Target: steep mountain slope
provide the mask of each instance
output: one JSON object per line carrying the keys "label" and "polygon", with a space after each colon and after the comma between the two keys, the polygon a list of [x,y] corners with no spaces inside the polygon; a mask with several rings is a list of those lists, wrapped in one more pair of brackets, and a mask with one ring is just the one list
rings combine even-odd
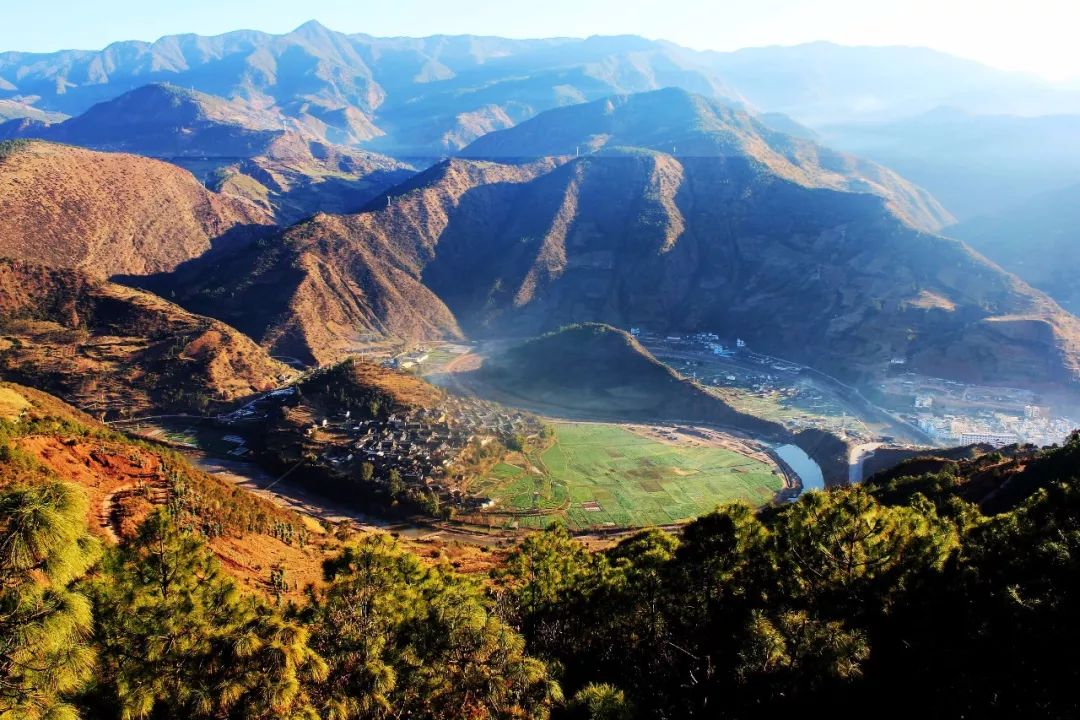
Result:
{"label": "steep mountain slope", "polygon": [[239,100],[230,101],[203,93],[164,84],[147,85],[92,107],[80,116],[50,126],[39,123],[6,123],[0,131],[8,137],[36,137],[98,150],[127,152],[169,161],[188,170],[214,190],[246,198],[274,214],[280,224],[289,224],[320,211],[354,212],[383,191],[413,174],[408,166],[378,154],[331,145],[311,139],[304,129],[275,111],[259,109]]}
{"label": "steep mountain slope", "polygon": [[486,363],[481,370],[485,378],[510,396],[519,398],[531,405],[561,408],[613,417],[659,421],[708,422],[734,427],[757,436],[786,437],[783,426],[737,412],[717,397],[658,361],[628,333],[605,324],[586,323],[566,327],[515,346]]}
{"label": "steep mountain slope", "polygon": [[612,155],[624,148],[642,148],[690,158],[713,157],[748,158],[761,165],[763,170],[808,187],[819,187],[858,192],[871,192],[887,198],[893,211],[923,230],[936,231],[954,221],[930,194],[910,184],[887,169],[825,148],[812,142],[774,131],[747,113],[702,96],[674,88],[613,98],[550,111],[508,130],[488,134],[461,151],[462,156],[502,160],[586,154],[609,148]]}
{"label": "steep mountain slope", "polygon": [[41,110],[25,103],[13,100],[0,100],[0,126],[7,121],[25,119],[40,122],[59,122],[65,119],[65,115]]}
{"label": "steep mountain slope", "polygon": [[274,387],[292,371],[270,358],[253,342],[223,323],[191,314],[155,296],[97,279],[77,270],[52,269],[17,261],[0,260],[0,367],[5,377],[51,392],[83,408],[115,417],[144,414],[150,411],[197,411]]}
{"label": "steep mountain slope", "polygon": [[1080,313],[1080,279],[1076,276],[1080,264],[1080,185],[1070,187],[1043,194],[1016,205],[1008,206],[996,213],[950,228],[948,233],[965,241],[978,251],[1049,295],[1075,315]]}
{"label": "steep mountain slope", "polygon": [[1080,115],[1054,115],[1035,117],[996,115],[976,115],[949,108],[939,108],[917,116],[881,123],[846,123],[820,128],[822,139],[831,146],[881,162],[931,191],[959,220],[966,221],[984,214],[992,214],[1044,192],[1073,185],[1080,179]]}
{"label": "steep mountain slope", "polygon": [[[192,264],[179,272],[148,279],[146,285],[195,311],[221,318],[250,335],[275,354],[324,363],[347,354],[365,334],[374,333],[407,338],[460,337],[458,323],[441,300],[421,283],[422,268],[433,258],[438,242],[463,194],[479,186],[522,183],[554,165],[547,162],[528,167],[454,161],[428,171],[420,182],[412,181],[395,189],[386,204],[377,201],[375,209],[352,216],[319,215],[257,245],[257,251]],[[495,214],[501,209],[493,204],[486,209]]]}
{"label": "steep mountain slope", "polygon": [[[904,358],[915,371],[986,382],[1071,382],[1077,378],[1080,328],[1076,319],[959,243],[916,231],[899,220],[874,196],[806,188],[764,173],[759,165],[739,158],[676,158],[657,152],[632,156],[592,156],[572,161],[526,185],[480,189],[463,197],[423,278],[470,331],[520,334],[580,321],[602,321],[621,327],[639,326],[662,332],[709,330],[745,339],[754,346],[858,379],[882,370],[894,358]],[[492,204],[500,207],[499,222],[478,222],[476,217]]]}
{"label": "steep mountain slope", "polygon": [[292,595],[298,599],[307,583],[320,583],[325,542],[332,539],[310,531],[310,524],[295,512],[217,476],[194,468],[181,454],[130,439],[45,392],[8,382],[0,382],[0,401],[16,402],[18,409],[2,419],[9,420],[0,457],[0,488],[60,481],[76,486],[88,501],[86,522],[91,533],[111,543],[132,539],[141,521],[157,506],[168,504],[175,520],[186,527],[203,531],[213,552],[221,559],[223,569],[249,588],[268,595],[281,593],[280,586],[274,587],[269,568],[283,565],[294,580]]}
{"label": "steep mountain slope", "polygon": [[81,268],[92,274],[105,277],[120,274],[142,274],[169,270],[212,249],[243,245],[271,224],[268,215],[248,202],[208,192],[189,172],[159,161],[121,154],[101,153],[36,141],[17,141],[0,144],[0,255],[54,266]]}
{"label": "steep mountain slope", "polygon": [[[415,337],[458,334],[527,336],[572,323],[594,321],[666,332],[712,330],[855,380],[874,378],[898,358],[917,372],[981,382],[1070,383],[1077,379],[1080,345],[1078,322],[1044,297],[957,242],[917,231],[879,196],[806,186],[822,173],[814,162],[796,163],[764,141],[758,127],[736,113],[729,129],[721,114],[701,114],[691,96],[660,92],[651,98],[687,98],[688,119],[676,112],[663,123],[682,143],[687,136],[712,152],[677,157],[657,150],[606,146],[585,157],[544,158],[526,165],[455,159],[425,171],[361,214],[343,217],[321,216],[288,231],[281,241],[264,242],[259,254],[209,266],[205,262],[151,287],[196,311],[216,316],[246,331],[276,353],[323,360],[341,355],[366,330]],[[565,154],[564,142],[582,137],[580,122],[567,128],[542,117],[479,144],[508,143],[521,132],[546,143],[541,150]],[[676,144],[655,132],[655,113],[640,121],[620,111],[618,131],[629,138],[638,127],[655,147]],[[709,121],[708,133],[679,134]],[[556,118],[596,109],[550,111]]]}

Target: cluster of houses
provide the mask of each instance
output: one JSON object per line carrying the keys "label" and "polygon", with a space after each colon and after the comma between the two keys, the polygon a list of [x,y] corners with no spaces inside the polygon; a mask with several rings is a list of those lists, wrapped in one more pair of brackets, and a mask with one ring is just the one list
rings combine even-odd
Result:
{"label": "cluster of houses", "polygon": [[336,469],[351,474],[360,474],[364,463],[371,463],[376,478],[388,478],[395,469],[406,487],[420,488],[436,494],[445,502],[478,510],[491,501],[487,499],[467,497],[459,490],[463,477],[453,475],[451,470],[471,443],[485,445],[493,440],[507,441],[516,436],[526,437],[539,434],[543,428],[535,417],[473,398],[451,398],[437,408],[414,408],[396,412],[385,418],[359,420],[351,418],[349,412],[333,414],[307,429],[308,435],[331,435],[322,459]]}

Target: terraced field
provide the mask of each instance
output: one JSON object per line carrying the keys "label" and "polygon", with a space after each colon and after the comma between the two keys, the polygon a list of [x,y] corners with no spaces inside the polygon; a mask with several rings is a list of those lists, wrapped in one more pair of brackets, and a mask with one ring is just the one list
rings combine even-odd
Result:
{"label": "terraced field", "polygon": [[495,467],[488,476],[470,489],[497,501],[489,517],[504,527],[540,528],[561,517],[571,529],[665,525],[689,520],[731,500],[743,500],[757,505],[770,501],[782,485],[782,479],[768,465],[726,449],[703,444],[669,443],[646,437],[622,426],[587,423],[562,423],[555,425],[555,442],[541,453],[515,454]]}

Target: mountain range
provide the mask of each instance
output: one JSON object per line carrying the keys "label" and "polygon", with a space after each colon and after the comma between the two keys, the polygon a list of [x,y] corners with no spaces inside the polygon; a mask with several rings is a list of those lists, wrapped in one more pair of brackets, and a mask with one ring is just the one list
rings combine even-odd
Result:
{"label": "mountain range", "polygon": [[162,159],[189,170],[210,188],[245,198],[270,213],[279,224],[290,224],[320,211],[348,212],[357,210],[374,197],[413,174],[411,166],[379,154],[318,141],[300,129],[284,129],[284,123],[276,115],[245,104],[166,84],[151,84],[95,105],[79,116],[55,123],[21,119],[0,123],[0,138],[39,138],[108,152],[124,152]]}
{"label": "mountain range", "polygon": [[0,100],[13,99],[40,110],[78,116],[95,104],[150,83],[168,82],[233,100],[270,113],[324,141],[339,144],[369,143],[371,149],[398,155],[438,156],[461,148],[483,134],[515,124],[554,107],[672,86],[765,111],[786,113],[813,125],[860,119],[895,119],[949,104],[976,112],[1080,112],[1080,92],[918,48],[858,48],[819,43],[790,47],[757,48],[728,53],[694,51],[671,43],[630,36],[520,40],[475,36],[435,36],[424,38],[384,38],[335,32],[313,21],[281,36],[245,30],[212,37],[176,34],[151,42],[117,42],[100,51],[75,50],[44,54],[0,52]]}
{"label": "mountain range", "polygon": [[[41,57],[0,54],[4,90],[29,110],[0,126],[0,135],[22,138],[0,152],[0,210],[15,221],[0,227],[0,255],[121,280],[235,327],[273,354],[321,364],[346,356],[373,336],[418,339],[532,335],[582,321],[668,332],[717,332],[860,382],[900,362],[917,372],[987,383],[1072,384],[1080,366],[1080,323],[1044,295],[943,233],[966,233],[931,193],[886,167],[821,145],[822,134],[770,109],[792,110],[779,97],[750,93],[746,64],[756,57],[765,83],[805,104],[823,102],[821,94],[795,97],[783,84],[854,58],[854,50],[820,46],[729,54],[696,53],[665,43],[626,37],[521,41],[480,38],[389,40],[341,35],[311,23],[284,37],[242,32],[208,39],[193,36]],[[1021,79],[920,51],[917,66],[940,70],[927,92],[940,100],[965,82],[1004,87]],[[908,50],[871,51],[866,73],[896,102],[914,89],[889,70]],[[357,143],[454,157],[413,163],[356,147]],[[837,114],[852,98],[835,92],[828,99]],[[1021,275],[1070,302],[1038,276]],[[1015,260],[1000,252],[993,259],[1016,271]],[[64,92],[45,92],[45,77]],[[42,111],[74,113],[62,121]]]}
{"label": "mountain range", "polygon": [[[898,359],[919,371],[979,382],[1071,382],[1077,377],[1079,322],[1048,299],[961,244],[922,230],[910,217],[931,218],[929,197],[890,173],[768,130],[744,114],[721,112],[713,102],[681,91],[668,90],[547,113],[484,139],[401,185],[357,215],[316,217],[258,245],[258,252],[193,264],[180,272],[147,280],[147,285],[195,311],[213,315],[248,332],[275,353],[323,362],[346,353],[360,333],[373,331],[406,337],[528,335],[576,322],[597,321],[664,332],[712,331],[744,338],[762,350],[803,360],[850,378],[866,379]],[[873,170],[892,183],[893,194],[862,179]],[[655,123],[657,106],[669,113]],[[880,192],[851,192],[851,185]]]}

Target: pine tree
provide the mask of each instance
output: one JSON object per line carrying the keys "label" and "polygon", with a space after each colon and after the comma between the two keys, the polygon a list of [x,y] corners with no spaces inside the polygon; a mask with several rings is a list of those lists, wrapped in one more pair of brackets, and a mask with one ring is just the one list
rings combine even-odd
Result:
{"label": "pine tree", "polygon": [[525,654],[523,638],[489,611],[478,586],[442,568],[426,568],[416,556],[402,551],[384,536],[374,536],[346,549],[323,567],[329,587],[313,596],[304,616],[312,628],[314,648],[330,663],[330,678],[319,690],[325,717],[335,720],[409,717],[418,720],[545,718],[559,688],[548,679],[546,666]]}
{"label": "pine tree", "polygon": [[63,700],[83,687],[91,676],[95,655],[89,641],[92,628],[91,602],[72,585],[83,576],[98,557],[98,544],[87,534],[85,520],[86,500],[76,488],[59,482],[29,487],[13,487],[0,492],[0,718],[65,720],[78,717],[74,708]]}
{"label": "pine tree", "polygon": [[101,644],[103,691],[112,694],[124,720],[155,716],[182,717],[306,718],[316,717],[305,692],[308,685],[325,677],[325,663],[309,648],[307,630],[281,618],[256,598],[242,596],[232,582],[222,575],[217,561],[199,538],[178,529],[163,509],[148,517],[135,540],[111,555],[94,586],[99,618],[98,635]]}

